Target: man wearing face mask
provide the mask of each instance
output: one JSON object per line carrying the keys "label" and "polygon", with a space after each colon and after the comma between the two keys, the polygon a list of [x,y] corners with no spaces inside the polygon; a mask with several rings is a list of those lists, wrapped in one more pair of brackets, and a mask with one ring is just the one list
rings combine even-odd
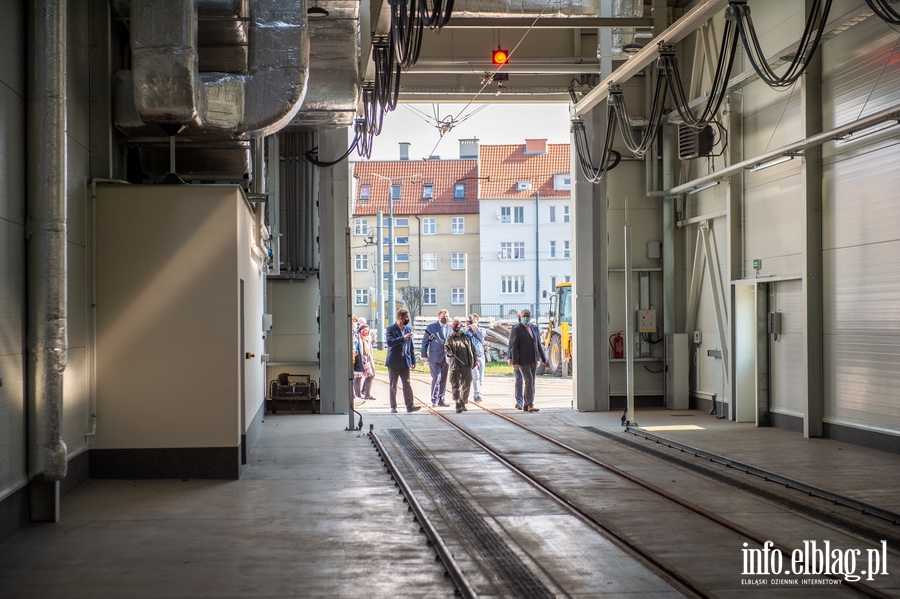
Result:
{"label": "man wearing face mask", "polygon": [[477,368],[478,362],[472,340],[463,330],[462,323],[458,318],[454,318],[451,327],[452,331],[445,344],[445,351],[449,361],[448,373],[457,413],[465,411],[472,382],[473,368]]}
{"label": "man wearing face mask", "polygon": [[539,411],[534,405],[536,367],[547,360],[540,340],[540,329],[532,322],[530,310],[521,310],[518,324],[513,327],[510,334],[508,349],[509,362],[522,376],[524,401],[522,409],[527,412],[535,412]]}
{"label": "man wearing face mask", "polygon": [[450,333],[449,318],[449,312],[445,309],[441,309],[438,315],[438,321],[430,324],[426,327],[421,346],[421,353],[422,359],[428,362],[432,378],[431,387],[431,400],[433,406],[446,407],[445,396],[447,382],[448,364],[444,349],[445,343]]}
{"label": "man wearing face mask", "polygon": [[390,392],[389,397],[392,414],[397,412],[396,396],[398,380],[402,382],[404,399],[407,412],[414,412],[420,410],[420,406],[415,406],[410,381],[410,368],[414,369],[416,360],[412,340],[412,333],[409,325],[409,313],[405,310],[398,310],[396,317],[396,322],[386,329],[385,336],[388,349],[385,363],[389,371],[389,378]]}

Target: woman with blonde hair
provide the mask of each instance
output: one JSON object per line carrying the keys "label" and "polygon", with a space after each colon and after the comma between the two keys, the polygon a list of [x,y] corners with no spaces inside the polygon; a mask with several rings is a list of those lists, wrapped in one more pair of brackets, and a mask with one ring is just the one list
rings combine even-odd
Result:
{"label": "woman with blonde hair", "polygon": [[371,389],[375,374],[374,360],[372,351],[370,335],[370,327],[366,324],[362,324],[359,329],[354,354],[354,392],[356,397],[363,400],[371,400],[376,399],[371,396]]}

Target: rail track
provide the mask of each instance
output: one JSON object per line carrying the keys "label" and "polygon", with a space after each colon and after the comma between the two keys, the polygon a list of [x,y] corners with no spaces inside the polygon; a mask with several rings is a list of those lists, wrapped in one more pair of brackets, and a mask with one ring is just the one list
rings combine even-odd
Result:
{"label": "rail track", "polygon": [[[577,495],[563,489],[544,472],[537,470],[519,455],[511,455],[486,435],[478,433],[466,424],[466,419],[431,408],[430,403],[416,400],[481,451],[503,465],[667,584],[687,597],[716,597],[715,590],[706,587],[700,577],[687,573],[626,528],[604,517]],[[724,530],[746,542],[780,551],[784,555],[791,555],[792,548],[770,541],[766,535],[741,525],[647,479],[609,463],[523,422],[520,413],[513,417],[494,409],[470,403],[470,413],[480,410],[523,430],[573,457],[619,478]],[[407,461],[416,465],[416,477],[428,481],[419,492],[437,493],[443,506],[452,506],[452,518],[467,527],[484,528],[482,515],[466,507],[466,500],[432,463],[432,458],[402,429],[392,429],[387,432],[397,447],[401,447]],[[461,595],[465,597],[477,596],[475,585],[467,581],[466,574],[443,543],[438,530],[416,498],[416,491],[408,482],[375,431],[370,431],[371,437],[420,522]],[[874,542],[877,537],[885,538],[888,532],[872,527],[867,530],[826,511],[787,501],[771,493],[754,493],[753,487],[743,483],[736,488],[808,520]],[[542,597],[568,595],[568,590],[543,583],[540,577],[530,576],[527,565],[516,561],[515,553],[507,551],[508,555],[501,555],[496,566],[509,569],[501,579],[506,588],[517,596]],[[831,580],[844,594],[880,598],[896,596],[860,581],[847,580],[841,574],[822,575]],[[503,545],[493,530],[474,530],[469,541],[482,548],[473,550],[483,559],[493,559]],[[634,445],[610,433],[596,429],[589,431],[607,439],[614,438],[621,447]],[[643,453],[655,459],[666,459],[660,451],[643,449]],[[694,467],[692,472],[701,476],[715,476],[708,469]],[[669,459],[669,463],[680,470],[692,466]]]}

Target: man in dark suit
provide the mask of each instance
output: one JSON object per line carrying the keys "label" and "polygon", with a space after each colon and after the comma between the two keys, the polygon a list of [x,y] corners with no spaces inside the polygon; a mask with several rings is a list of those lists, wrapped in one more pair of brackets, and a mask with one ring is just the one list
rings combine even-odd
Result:
{"label": "man in dark suit", "polygon": [[422,359],[428,362],[432,378],[431,389],[431,400],[433,406],[447,407],[444,400],[447,382],[448,366],[447,357],[445,351],[445,342],[450,333],[449,326],[449,312],[445,309],[441,309],[438,315],[438,321],[430,324],[426,327],[421,346],[421,353]]}
{"label": "man in dark suit", "polygon": [[[523,385],[524,405],[520,408],[527,412],[536,412],[540,410],[534,407],[535,383],[536,368],[546,359],[540,336],[540,331],[536,324],[531,323],[531,313],[527,309],[520,312],[519,323],[512,328],[510,335],[508,349],[508,361],[518,372],[522,378]],[[518,401],[515,408],[519,409]]]}
{"label": "man in dark suit", "polygon": [[415,367],[416,360],[412,340],[412,333],[409,325],[409,313],[405,310],[398,310],[396,317],[396,322],[387,328],[385,335],[388,349],[385,362],[389,372],[390,398],[391,413],[397,413],[396,397],[398,380],[402,381],[404,399],[407,412],[414,412],[420,410],[420,406],[415,406],[410,381],[410,369]]}

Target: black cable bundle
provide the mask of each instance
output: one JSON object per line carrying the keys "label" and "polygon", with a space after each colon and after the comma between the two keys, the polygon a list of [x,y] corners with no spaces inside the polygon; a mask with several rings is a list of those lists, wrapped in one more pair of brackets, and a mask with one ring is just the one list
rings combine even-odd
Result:
{"label": "black cable bundle", "polygon": [[660,47],[660,63],[664,69],[678,112],[685,124],[698,131],[703,129],[714,120],[727,93],[727,86],[736,53],[738,37],[736,23],[736,19],[727,18],[711,93],[705,106],[700,115],[696,116],[690,108],[688,99],[683,86],[683,80],[678,69],[678,63],[673,47]]}
{"label": "black cable bundle", "polygon": [[866,0],[867,4],[877,16],[886,22],[893,25],[900,25],[900,14],[890,6],[892,0]]}
{"label": "black cable bundle", "polygon": [[647,124],[639,141],[635,140],[631,119],[628,113],[621,87],[617,86],[610,89],[610,100],[615,110],[618,127],[621,132],[626,147],[638,157],[644,156],[651,146],[658,132],[664,116],[663,108],[667,94],[666,78],[664,72],[658,68],[656,86],[651,104],[651,113]]}
{"label": "black cable bundle", "polygon": [[[755,71],[772,88],[785,88],[793,85],[806,69],[820,42],[833,0],[815,0],[807,17],[806,23],[796,52],[783,75],[777,76],[768,63],[763,53],[751,18],[750,9],[745,0],[731,0],[726,14],[726,18],[735,20],[744,47]],[[887,6],[887,0],[866,0],[871,8],[874,2],[882,5],[900,19],[900,15]],[[874,6],[873,11],[880,15]]]}
{"label": "black cable bundle", "polygon": [[454,0],[433,0],[433,4],[431,8],[428,7],[428,0],[419,0],[419,12],[420,18],[425,26],[431,29],[439,29],[446,25],[451,16],[454,4]]}
{"label": "black cable bundle", "polygon": [[390,0],[391,10],[391,43],[396,61],[404,70],[408,69],[417,62],[421,48],[422,34],[424,26],[423,20],[420,15],[420,9],[419,0]]}
{"label": "black cable bundle", "polygon": [[599,166],[594,168],[583,120],[579,119],[572,119],[572,129],[578,161],[584,177],[590,182],[596,184],[602,180],[606,172],[616,167],[621,159],[621,154],[612,148],[612,144],[615,134],[616,119],[615,108],[610,101],[608,106],[606,138]]}

